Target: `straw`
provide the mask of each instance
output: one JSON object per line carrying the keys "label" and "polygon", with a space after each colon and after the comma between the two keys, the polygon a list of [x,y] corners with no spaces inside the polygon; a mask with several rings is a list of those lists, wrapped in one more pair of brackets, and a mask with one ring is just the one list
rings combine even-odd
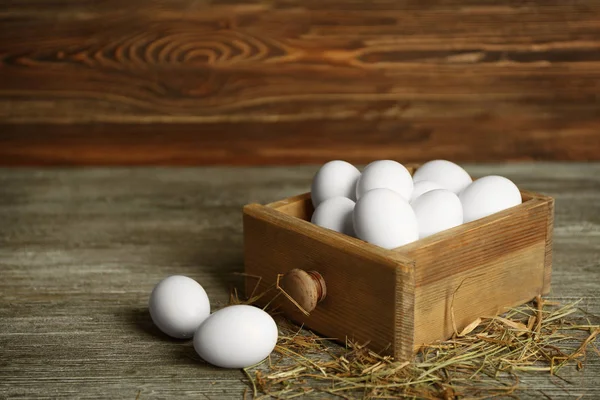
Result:
{"label": "straw", "polygon": [[[391,356],[371,351],[365,343],[358,343],[346,338],[346,346],[342,347],[292,323],[279,314],[275,308],[265,307],[277,321],[280,333],[278,342],[269,361],[244,369],[253,399],[269,398],[290,399],[302,396],[318,398],[328,395],[348,399],[415,398],[433,399],[513,397],[521,390],[519,375],[525,373],[557,375],[563,367],[571,363],[578,369],[584,369],[587,354],[592,352],[600,356],[596,343],[600,332],[599,318],[578,308],[579,301],[563,305],[547,301],[538,296],[534,302],[512,309],[500,316],[478,318],[448,340],[423,346],[413,360],[396,360]],[[280,294],[278,285],[274,285],[244,301],[240,300],[237,290],[231,293],[231,304],[252,304],[266,297]]]}

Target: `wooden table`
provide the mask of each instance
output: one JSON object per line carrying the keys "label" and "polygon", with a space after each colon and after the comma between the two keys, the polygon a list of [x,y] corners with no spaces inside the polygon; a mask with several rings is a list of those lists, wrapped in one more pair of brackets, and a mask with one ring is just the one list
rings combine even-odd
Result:
{"label": "wooden table", "polygon": [[[316,166],[285,168],[214,168],[64,169],[0,169],[0,398],[23,397],[134,398],[202,398],[217,399],[240,398],[246,386],[242,371],[217,369],[197,360],[190,343],[170,340],[154,329],[147,310],[147,298],[154,284],[170,274],[184,274],[198,280],[206,289],[215,308],[225,304],[237,271],[242,271],[242,243],[241,206],[251,202],[268,202],[308,190]],[[583,298],[582,308],[600,315],[600,164],[523,164],[511,165],[469,166],[468,170],[475,175],[500,174],[509,177],[522,187],[556,197],[555,244],[552,298],[567,301]],[[591,355],[583,372],[565,369],[562,375],[573,383],[540,375],[523,376],[523,384],[529,387],[522,396],[560,398],[600,398],[600,359]]]}

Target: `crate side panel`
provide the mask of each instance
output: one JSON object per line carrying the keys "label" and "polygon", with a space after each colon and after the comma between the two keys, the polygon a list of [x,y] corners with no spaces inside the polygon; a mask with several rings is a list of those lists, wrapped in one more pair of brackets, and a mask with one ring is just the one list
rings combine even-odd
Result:
{"label": "crate side panel", "polygon": [[437,280],[443,280],[450,275],[478,268],[484,262],[498,258],[509,252],[516,251],[540,240],[546,241],[547,223],[547,207],[546,202],[538,199],[534,199],[517,207],[500,212],[492,216],[447,230],[394,250],[398,253],[417,262],[415,273],[415,286],[425,285]]}
{"label": "crate side panel", "polygon": [[511,307],[528,302],[541,293],[540,272],[543,268],[544,243],[541,241],[525,249],[508,253],[492,262],[483,263],[476,271],[465,271],[434,282],[428,285],[416,288],[415,325],[415,349],[424,344],[451,337],[455,331],[459,332],[478,317],[496,315]]}
{"label": "crate side panel", "polygon": [[490,223],[472,224],[470,228],[455,236],[448,236],[443,240],[431,242],[426,246],[414,247],[409,253],[415,260],[415,328],[416,346],[435,340],[451,337],[455,327],[459,331],[479,316],[496,314],[507,307],[525,302],[542,293],[544,284],[544,270],[546,254],[547,206],[542,200],[531,200],[526,207],[516,208],[508,215]]}

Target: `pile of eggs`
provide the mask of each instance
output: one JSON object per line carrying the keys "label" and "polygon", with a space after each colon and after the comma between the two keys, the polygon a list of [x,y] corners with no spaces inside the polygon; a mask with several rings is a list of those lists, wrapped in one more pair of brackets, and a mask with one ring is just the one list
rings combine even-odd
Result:
{"label": "pile of eggs", "polygon": [[194,349],[202,359],[214,365],[225,368],[244,368],[255,364],[266,358],[274,349],[278,336],[278,329],[272,317],[260,308],[248,305],[234,305],[223,308],[211,314],[209,298],[200,284],[191,278],[179,275],[174,275],[164,279],[156,285],[150,296],[149,303],[149,311],[154,324],[165,334],[178,339],[193,339]]}
{"label": "pile of eggs", "polygon": [[507,178],[495,175],[483,177],[474,181],[461,166],[446,160],[435,160],[427,162],[417,169],[413,176],[403,164],[390,160],[380,160],[368,164],[361,173],[356,167],[345,161],[335,160],[324,164],[312,179],[311,196],[315,209],[311,219],[312,223],[365,241],[387,249],[396,248],[434,234],[487,216],[522,203],[520,191],[514,183]]}

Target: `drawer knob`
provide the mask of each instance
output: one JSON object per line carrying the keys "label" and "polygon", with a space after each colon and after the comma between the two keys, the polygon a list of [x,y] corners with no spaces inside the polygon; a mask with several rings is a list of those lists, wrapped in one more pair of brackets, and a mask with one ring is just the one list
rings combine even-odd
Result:
{"label": "drawer knob", "polygon": [[318,303],[326,297],[326,286],[323,277],[316,271],[306,271],[299,269],[292,269],[284,275],[280,283],[281,288],[308,313],[312,312],[316,307]]}

